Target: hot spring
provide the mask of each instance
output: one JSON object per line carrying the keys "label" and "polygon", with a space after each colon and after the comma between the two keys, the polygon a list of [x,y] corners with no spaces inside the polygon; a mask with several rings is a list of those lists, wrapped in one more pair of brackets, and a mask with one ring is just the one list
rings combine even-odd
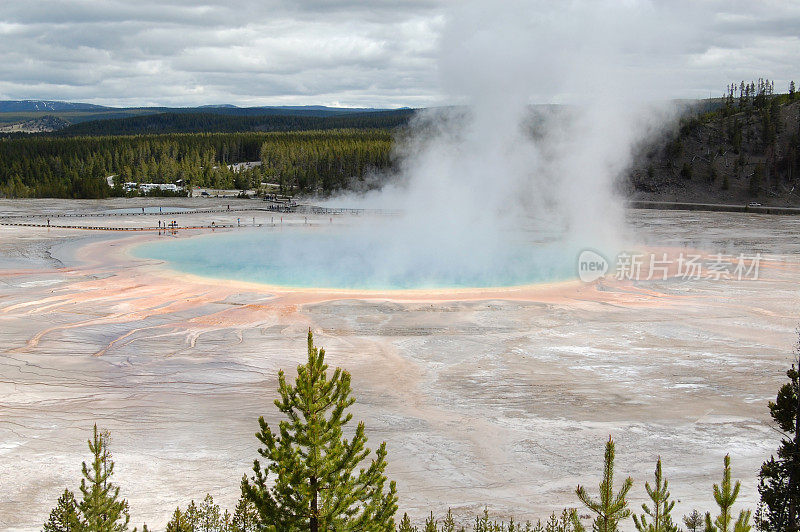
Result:
{"label": "hot spring", "polygon": [[138,245],[133,251],[135,256],[164,261],[175,270],[206,277],[251,282],[295,288],[369,290],[446,289],[506,287],[567,280],[576,277],[575,262],[577,252],[558,240],[549,241],[523,234],[511,235],[507,238],[477,239],[460,242],[412,237],[350,226],[346,227],[256,228],[184,238],[166,237],[162,240]]}

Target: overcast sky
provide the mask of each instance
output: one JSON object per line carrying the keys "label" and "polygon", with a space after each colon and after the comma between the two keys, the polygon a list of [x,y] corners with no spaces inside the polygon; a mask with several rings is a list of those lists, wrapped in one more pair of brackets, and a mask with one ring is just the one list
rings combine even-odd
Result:
{"label": "overcast sky", "polygon": [[[46,99],[88,102],[109,105],[160,105],[183,106],[229,103],[240,105],[302,105],[315,104],[360,107],[424,106],[449,103],[440,76],[441,38],[460,0],[137,0],[0,0],[0,99]],[[702,17],[701,31],[687,38],[686,46],[669,48],[670,95],[676,97],[704,97],[720,94],[729,81],[765,76],[776,80],[776,90],[785,91],[789,79],[800,79],[800,1],[723,0],[702,2],[703,11],[696,11],[697,1],[684,4],[687,25]],[[504,0],[485,0],[486,9],[504,9]],[[557,101],[557,93],[537,97]],[[680,18],[667,23],[681,25]],[[637,0],[619,0],[626,5]],[[531,50],[546,55],[547,50]]]}

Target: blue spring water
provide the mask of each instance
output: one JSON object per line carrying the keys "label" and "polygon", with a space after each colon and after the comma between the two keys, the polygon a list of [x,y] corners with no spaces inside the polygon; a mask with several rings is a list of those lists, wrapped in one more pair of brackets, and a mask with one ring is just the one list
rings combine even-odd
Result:
{"label": "blue spring water", "polygon": [[175,270],[212,278],[236,280],[288,287],[379,290],[481,288],[514,286],[571,279],[575,277],[575,255],[557,243],[534,243],[523,240],[499,245],[482,244],[453,246],[450,250],[444,245],[427,251],[418,249],[408,242],[357,231],[261,228],[184,238],[165,237],[161,240],[138,245],[132,253],[139,257],[166,261]]}

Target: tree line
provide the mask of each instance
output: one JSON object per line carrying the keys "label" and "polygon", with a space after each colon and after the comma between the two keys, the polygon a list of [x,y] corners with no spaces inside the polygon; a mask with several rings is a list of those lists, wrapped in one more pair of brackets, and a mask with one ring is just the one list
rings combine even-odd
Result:
{"label": "tree line", "polygon": [[141,115],[129,117],[88,121],[72,125],[49,134],[51,136],[139,135],[148,134],[183,133],[226,133],[256,131],[290,131],[344,129],[389,129],[398,127],[406,124],[415,111],[410,109],[356,113],[344,113],[327,116],[309,116],[298,113],[288,114],[237,115],[217,112],[171,112]]}
{"label": "tree line", "polygon": [[648,192],[658,191],[659,186],[669,183],[680,186],[686,181],[699,180],[722,191],[739,189],[755,200],[765,195],[789,195],[795,188],[800,172],[800,123],[797,103],[800,98],[793,81],[789,83],[787,93],[775,93],[774,81],[760,78],[756,81],[729,84],[722,98],[711,101],[682,117],[674,130],[663,138],[644,144],[644,149],[634,166],[632,178],[634,188]]}
{"label": "tree line", "polygon": [[[176,507],[166,527],[167,532],[331,531],[342,532],[463,532],[466,528],[457,525],[451,510],[440,520],[432,512],[421,526],[415,525],[406,513],[397,524],[398,495],[395,483],[386,477],[387,453],[385,441],[373,452],[368,448],[363,421],[358,423],[351,439],[344,438],[344,429],[352,419],[351,375],[339,367],[329,373],[324,350],[315,347],[310,329],[307,340],[307,362],[297,367],[295,383],[289,383],[282,369],[279,373],[278,398],[273,402],[285,418],[272,428],[261,416],[256,436],[261,444],[250,476],[244,475],[240,483],[240,498],[233,512],[222,510],[209,494],[199,504],[192,501],[184,508]],[[748,532],[755,526],[757,530],[797,532],[800,521],[800,369],[793,365],[787,373],[789,381],[780,388],[775,402],[768,403],[771,415],[785,435],[777,454],[762,465],[758,490],[762,499],[754,516],[749,509],[734,510],[741,482],[732,480],[730,455],[724,457],[721,483],[712,485],[716,509],[705,513],[695,510],[681,518],[688,532]],[[655,466],[653,482],[644,483],[649,502],[642,504],[640,514],[629,508],[628,495],[635,481],[629,476],[615,489],[615,443],[610,437],[605,446],[602,477],[596,497],[580,484],[574,492],[583,509],[569,508],[535,524],[491,520],[487,509],[474,520],[473,532],[585,532],[588,519],[594,532],[617,532],[631,517],[637,532],[677,532],[681,529],[672,514],[675,505],[659,457]],[[112,480],[115,466],[108,448],[109,434],[95,428],[88,443],[91,460],[83,463],[79,501],[71,490],[65,489],[42,528],[46,532],[127,531],[130,523],[129,504]],[[800,362],[800,342],[794,355]]]}
{"label": "tree line", "polygon": [[[13,197],[101,198],[125,195],[122,183],[176,183],[188,187],[207,187],[225,189],[260,189],[262,183],[274,184],[281,194],[327,194],[362,183],[370,173],[389,169],[393,166],[392,151],[392,131],[387,129],[338,129],[321,131],[149,135],[137,136],[105,136],[62,138],[35,136],[0,141],[0,196]],[[236,172],[230,165],[247,161],[261,161],[262,165]],[[107,176],[113,176],[114,187],[108,185]]]}
{"label": "tree line", "polygon": [[[731,84],[725,98],[725,106],[719,113],[725,122],[725,132],[734,152],[740,156],[736,162],[737,167],[745,166],[748,153],[763,155],[764,161],[757,164],[749,178],[748,191],[752,198],[760,196],[765,188],[770,188],[780,185],[780,176],[785,176],[788,183],[794,181],[800,167],[800,121],[795,132],[790,131],[788,142],[785,146],[778,146],[779,136],[783,128],[781,117],[781,108],[800,99],[793,80],[789,83],[787,94],[774,94],[774,81],[762,78],[748,83],[741,81],[739,85]],[[723,180],[722,186],[725,190],[730,184]],[[754,123],[761,127],[751,127]]]}

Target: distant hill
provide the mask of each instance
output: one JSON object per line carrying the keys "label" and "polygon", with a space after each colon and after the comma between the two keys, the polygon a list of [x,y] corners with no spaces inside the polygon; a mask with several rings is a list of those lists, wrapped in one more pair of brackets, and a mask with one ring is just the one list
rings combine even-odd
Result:
{"label": "distant hill", "polygon": [[230,104],[213,104],[194,107],[112,107],[83,103],[41,100],[0,100],[0,125],[21,124],[50,114],[70,124],[166,113],[179,114],[190,114],[205,113],[238,116],[306,116],[321,117],[350,114],[359,114],[383,111],[388,109],[359,108],[344,108],[313,105],[309,106],[270,106],[240,107]]}
{"label": "distant hill", "polygon": [[233,108],[237,108],[239,107],[231,104],[207,104],[209,105],[204,105],[196,107],[199,109],[214,109]]}
{"label": "distant hill", "polygon": [[388,111],[334,113],[321,116],[315,114],[301,113],[287,114],[287,109],[279,109],[284,114],[277,114],[278,109],[274,109],[276,114],[248,115],[241,116],[207,112],[178,113],[172,112],[105,120],[83,122],[66,127],[52,134],[59,136],[137,135],[146,134],[185,133],[217,133],[347,129],[381,129],[392,128],[405,124],[413,114],[413,110],[407,109]]}
{"label": "distant hill", "polygon": [[23,122],[5,125],[0,125],[0,133],[40,133],[57,131],[69,126],[69,123],[55,116],[50,115],[46,115],[39,118],[36,118]]}
{"label": "distant hill", "polygon": [[110,109],[106,107],[92,104],[42,100],[12,100],[4,101],[0,100],[0,113],[37,112],[70,111],[96,111]]}
{"label": "distant hill", "polygon": [[702,106],[685,115],[672,131],[655,140],[640,146],[623,191],[626,196],[639,200],[742,204],[756,202],[776,206],[800,206],[800,95],[796,94],[763,95],[732,102],[726,106],[722,103],[712,110]]}

